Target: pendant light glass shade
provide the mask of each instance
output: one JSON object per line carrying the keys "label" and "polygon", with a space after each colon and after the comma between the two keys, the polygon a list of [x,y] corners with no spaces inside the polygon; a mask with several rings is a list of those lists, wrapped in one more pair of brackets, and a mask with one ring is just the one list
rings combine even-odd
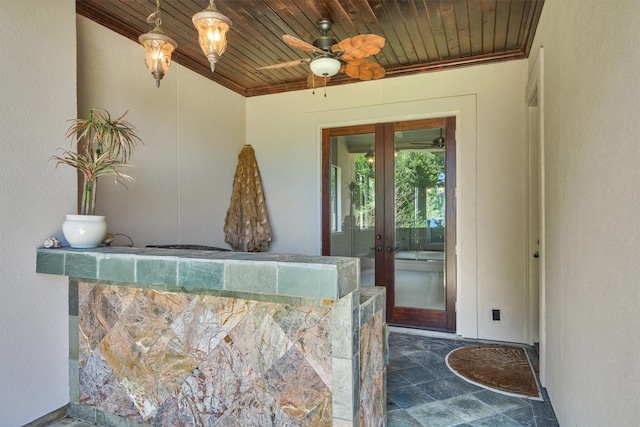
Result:
{"label": "pendant light glass shade", "polygon": [[172,53],[177,46],[176,42],[165,34],[161,29],[160,26],[156,26],[153,30],[140,36],[138,41],[145,47],[145,63],[148,68],[156,80],[156,86],[160,87],[160,81],[170,66]]}
{"label": "pendant light glass shade", "polygon": [[160,17],[161,11],[160,4],[160,0],[156,0],[156,10],[146,18],[148,23],[155,23],[155,28],[147,33],[140,35],[138,39],[145,49],[145,64],[151,72],[156,81],[156,86],[159,88],[161,80],[171,64],[171,56],[173,52],[177,47],[177,43],[163,32],[161,28],[162,21]]}
{"label": "pendant light glass shade", "polygon": [[225,52],[227,45],[226,35],[231,25],[231,21],[217,10],[213,0],[210,0],[210,6],[203,11],[195,14],[192,18],[193,23],[198,32],[198,38],[200,46],[204,54],[210,62],[212,72],[214,72],[216,63],[221,55]]}

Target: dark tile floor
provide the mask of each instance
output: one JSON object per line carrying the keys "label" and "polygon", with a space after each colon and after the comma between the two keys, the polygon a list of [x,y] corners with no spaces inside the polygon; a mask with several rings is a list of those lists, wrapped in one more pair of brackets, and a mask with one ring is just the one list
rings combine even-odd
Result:
{"label": "dark tile floor", "polygon": [[[450,371],[445,362],[446,355],[453,350],[462,346],[478,344],[474,341],[455,339],[429,337],[404,333],[392,332],[389,337],[389,345],[390,349],[387,382],[388,406],[387,423],[388,427],[437,427],[442,426],[535,427],[558,426],[553,410],[543,389],[544,402],[509,396],[484,389],[463,380]],[[526,348],[533,363],[537,369],[537,357],[533,348]]]}
{"label": "dark tile floor", "polygon": [[[387,380],[388,395],[387,410],[387,427],[429,427],[452,426],[499,427],[537,427],[558,426],[553,410],[543,389],[545,402],[507,396],[484,389],[464,381],[450,371],[445,362],[446,355],[451,351],[462,346],[478,344],[474,341],[431,337],[404,333],[392,332],[389,337],[389,360]],[[83,421],[66,418],[50,425],[50,427],[87,427],[96,425]],[[537,358],[533,349],[527,348],[533,363],[537,367]]]}

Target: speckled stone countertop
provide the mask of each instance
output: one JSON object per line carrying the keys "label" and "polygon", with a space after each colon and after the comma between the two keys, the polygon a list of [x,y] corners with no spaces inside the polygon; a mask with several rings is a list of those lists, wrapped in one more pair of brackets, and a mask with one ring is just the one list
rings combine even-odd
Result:
{"label": "speckled stone countertop", "polygon": [[78,278],[132,284],[145,288],[162,290],[180,287],[184,292],[233,293],[242,293],[309,298],[336,301],[359,288],[359,259],[353,258],[276,254],[149,248],[101,247],[93,249],[73,249],[69,248],[37,249],[36,273],[62,275]]}

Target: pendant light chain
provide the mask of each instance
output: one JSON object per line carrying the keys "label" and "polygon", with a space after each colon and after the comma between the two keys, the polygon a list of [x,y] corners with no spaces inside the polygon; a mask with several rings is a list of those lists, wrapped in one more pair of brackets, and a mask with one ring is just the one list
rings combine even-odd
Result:
{"label": "pendant light chain", "polygon": [[156,0],[156,11],[152,13],[147,17],[146,22],[152,24],[154,24],[158,27],[162,25],[162,21],[160,17],[161,12],[160,5],[160,0]]}

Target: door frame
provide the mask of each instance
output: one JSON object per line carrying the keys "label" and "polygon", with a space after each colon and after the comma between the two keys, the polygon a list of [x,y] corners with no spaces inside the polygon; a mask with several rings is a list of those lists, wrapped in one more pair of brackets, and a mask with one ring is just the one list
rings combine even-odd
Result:
{"label": "door frame", "polygon": [[[457,264],[457,252],[456,177],[456,116],[444,117],[329,128],[322,128],[321,173],[322,180],[321,203],[321,225],[322,256],[330,255],[331,247],[330,194],[331,137],[368,133],[375,133],[375,152],[385,154],[375,158],[376,200],[395,200],[395,180],[384,177],[395,177],[395,161],[382,161],[394,158],[394,142],[394,132],[427,128],[445,127],[446,149],[445,173],[446,177],[446,216],[445,239],[446,243],[445,268],[445,310],[429,310],[395,306],[394,271],[394,260],[386,256],[386,262],[382,261],[384,253],[375,252],[376,283],[384,283],[387,290],[387,323],[456,332]],[[386,245],[395,245],[395,209],[390,210],[376,202],[376,234],[384,234],[383,239]],[[384,226],[385,222],[394,226]]]}
{"label": "door frame", "polygon": [[[528,310],[537,310],[537,317],[529,316],[532,322],[537,318],[538,328],[540,375],[541,386],[546,386],[547,365],[546,322],[546,203],[545,151],[544,76],[544,48],[540,47],[528,80],[526,96],[527,120],[527,147],[529,151],[536,150],[537,154],[536,164],[529,163],[529,168],[536,168],[537,180],[537,195],[531,194],[532,184],[532,170],[528,174],[528,181],[529,199],[536,196],[539,205],[537,209],[538,213],[538,220],[539,258],[534,261],[530,252],[526,252],[528,258],[527,265],[529,269],[537,268],[538,272],[538,307],[533,306],[532,302],[533,298],[528,299]],[[535,338],[533,325],[529,325],[527,332],[531,338]],[[534,291],[529,280],[532,274],[528,273],[528,292]],[[531,227],[528,223],[528,239],[535,238],[530,234]],[[531,220],[529,215],[527,221]]]}

